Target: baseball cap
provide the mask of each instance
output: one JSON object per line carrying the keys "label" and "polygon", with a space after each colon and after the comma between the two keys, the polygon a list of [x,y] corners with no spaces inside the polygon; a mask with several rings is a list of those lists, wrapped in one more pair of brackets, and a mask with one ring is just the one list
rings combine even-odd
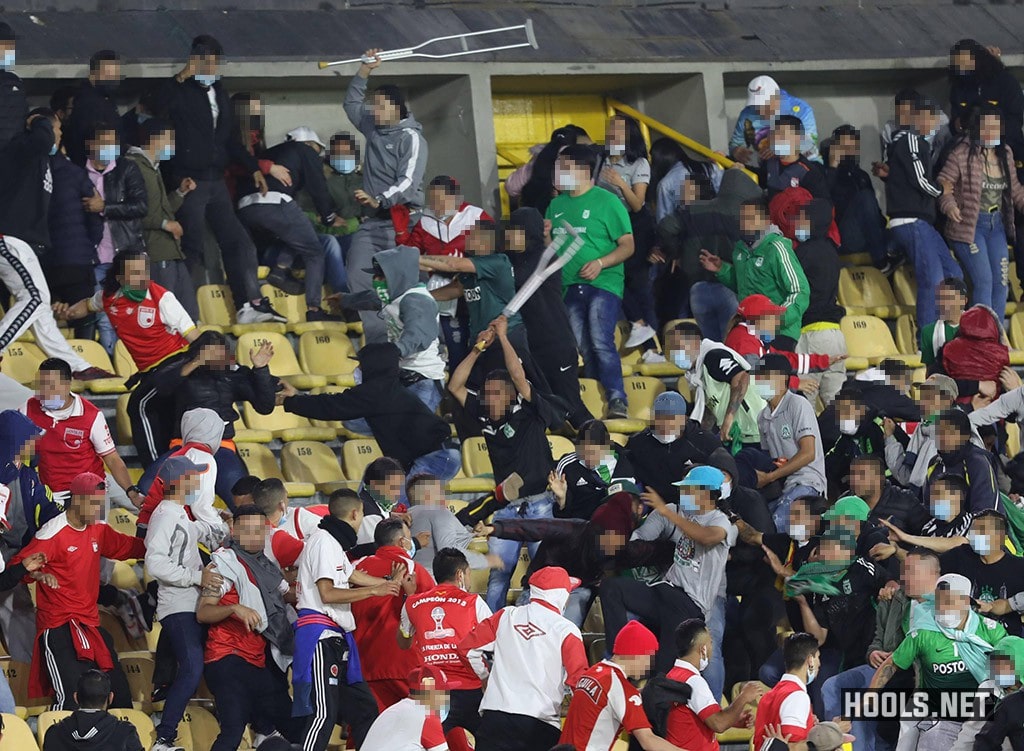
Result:
{"label": "baseball cap", "polygon": [[608,486],[605,498],[608,499],[616,495],[624,493],[635,496],[640,496],[643,492],[642,488],[634,482],[627,480],[617,480]]}
{"label": "baseball cap", "polygon": [[95,495],[106,492],[106,485],[105,478],[95,473],[89,472],[79,473],[71,482],[70,489],[71,495]]}
{"label": "baseball cap", "polygon": [[931,375],[924,381],[918,384],[919,388],[932,387],[938,389],[940,393],[949,398],[954,400],[959,398],[959,391],[955,380],[947,375],[935,373]]}
{"label": "baseball cap", "polygon": [[854,736],[843,732],[836,722],[820,722],[813,726],[807,734],[807,743],[809,747],[813,746],[814,751],[833,751],[846,743],[850,743],[856,740]]}
{"label": "baseball cap", "polygon": [[746,104],[748,106],[758,106],[766,104],[772,96],[781,90],[778,84],[772,77],[765,75],[761,75],[756,77],[749,82],[747,90],[748,94]]}
{"label": "baseball cap", "polygon": [[960,574],[950,573],[942,576],[937,580],[936,589],[940,588],[958,595],[971,597],[972,589],[971,581],[966,577]]}
{"label": "baseball cap", "polygon": [[866,521],[870,513],[870,508],[864,500],[856,496],[847,496],[840,499],[822,515],[822,519],[830,521],[842,516],[856,519],[859,521]]}
{"label": "baseball cap", "polygon": [[461,686],[461,682],[451,680],[445,671],[438,666],[424,665],[413,669],[409,675],[408,682],[410,689],[416,691],[441,690],[448,690],[457,688]]}
{"label": "baseball cap", "polygon": [[654,655],[658,650],[659,644],[656,636],[646,627],[638,621],[634,620],[628,622],[619,632],[614,641],[613,654],[621,656],[629,656]]}
{"label": "baseball cap", "polygon": [[548,591],[559,589],[571,592],[580,586],[582,580],[569,576],[564,568],[555,566],[547,566],[537,570],[530,576],[529,583],[532,588]]}
{"label": "baseball cap", "polygon": [[652,412],[656,416],[687,416],[687,405],[685,400],[678,392],[670,391],[665,391],[657,396],[653,404]]}
{"label": "baseball cap", "polygon": [[158,475],[165,485],[165,487],[175,482],[186,475],[203,473],[208,469],[208,465],[199,465],[193,462],[185,456],[171,456],[166,459],[160,469]]}
{"label": "baseball cap", "polygon": [[307,126],[299,126],[288,132],[287,137],[289,140],[301,142],[312,142],[316,143],[326,150],[328,148],[313,129]]}
{"label": "baseball cap", "polygon": [[787,376],[791,376],[793,371],[792,366],[788,358],[781,354],[769,353],[763,357],[757,370],[757,374],[766,374],[775,373]]}
{"label": "baseball cap", "polygon": [[689,487],[700,487],[713,490],[720,490],[724,479],[724,475],[721,470],[711,466],[702,465],[693,468],[687,473],[681,481],[673,483],[674,486]]}
{"label": "baseball cap", "polygon": [[787,311],[785,307],[775,304],[766,295],[760,294],[754,294],[748,296],[741,301],[737,309],[737,313],[747,319],[760,317],[770,315],[781,315]]}

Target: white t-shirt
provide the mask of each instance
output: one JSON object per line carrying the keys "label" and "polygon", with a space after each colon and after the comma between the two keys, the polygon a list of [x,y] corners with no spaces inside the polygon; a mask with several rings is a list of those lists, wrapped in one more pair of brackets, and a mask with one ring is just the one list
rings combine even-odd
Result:
{"label": "white t-shirt", "polygon": [[448,747],[439,717],[424,706],[410,698],[405,698],[384,710],[378,717],[370,728],[361,746],[362,751],[447,751]]}
{"label": "white t-shirt", "polygon": [[314,610],[328,616],[341,628],[347,632],[353,632],[357,627],[349,604],[323,604],[317,586],[317,581],[324,579],[332,580],[334,588],[349,589],[349,578],[354,571],[354,567],[337,541],[325,530],[318,530],[306,540],[303,551],[298,560],[297,592],[297,608]]}

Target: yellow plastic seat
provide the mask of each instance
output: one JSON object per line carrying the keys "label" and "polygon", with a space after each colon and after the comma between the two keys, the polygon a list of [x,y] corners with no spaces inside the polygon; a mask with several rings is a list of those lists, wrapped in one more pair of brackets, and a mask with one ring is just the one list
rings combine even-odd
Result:
{"label": "yellow plastic seat", "polygon": [[31,386],[35,383],[39,366],[47,357],[36,344],[27,342],[22,339],[12,343],[2,352],[3,358],[0,367],[0,372],[22,384]]}
{"label": "yellow plastic seat", "polygon": [[309,331],[329,330],[343,332],[347,330],[347,325],[343,322],[306,322],[306,305],[305,294],[290,295],[271,285],[265,283],[261,288],[262,294],[268,298],[272,307],[279,313],[288,319],[287,330],[300,335]]}
{"label": "yellow plastic seat", "polygon": [[376,459],[384,456],[376,440],[368,438],[362,439],[351,439],[344,442],[342,446],[342,463],[344,476],[356,481],[361,480],[368,465]]}
{"label": "yellow plastic seat", "polygon": [[683,396],[691,407],[693,403],[693,399],[692,390],[689,382],[683,375],[677,379],[675,390]]}
{"label": "yellow plastic seat", "polygon": [[133,655],[120,655],[119,660],[128,682],[133,708],[148,712],[153,710],[151,699],[153,687],[153,679],[154,661],[151,656]]}
{"label": "yellow plastic seat", "polygon": [[586,378],[579,378],[581,398],[584,404],[593,416],[597,419],[603,419],[607,411],[607,406],[602,385],[596,379]]}
{"label": "yellow plastic seat", "polygon": [[1024,350],[1024,312],[1014,313],[1010,318],[1010,322],[1008,332],[1008,337],[1013,348],[1019,350]]}
{"label": "yellow plastic seat", "polygon": [[282,334],[262,330],[255,332],[247,332],[239,335],[236,351],[236,360],[240,365],[251,366],[250,350],[257,350],[267,341],[273,346],[274,354],[268,367],[273,375],[286,380],[297,389],[305,390],[325,386],[328,380],[322,376],[305,374],[300,366],[289,340]]}
{"label": "yellow plastic seat", "polygon": [[195,751],[204,751],[211,748],[220,732],[219,723],[211,712],[203,707],[189,703],[183,715],[182,723],[188,726],[190,736]]}
{"label": "yellow plastic seat", "polygon": [[[851,358],[862,358],[872,365],[877,365],[883,360],[889,358],[901,360],[913,367],[919,367],[921,363],[920,355],[906,355],[899,352],[888,326],[879,318],[872,316],[863,316],[847,315],[842,320],[840,325],[846,341],[848,351]],[[849,360],[846,368],[852,369]]]}
{"label": "yellow plastic seat", "polygon": [[114,561],[110,582],[111,584],[119,589],[141,592],[143,587],[131,565],[125,561]]}
{"label": "yellow plastic seat", "polygon": [[909,355],[914,355],[919,353],[918,339],[918,332],[915,320],[913,316],[909,314],[904,314],[899,317],[896,322],[896,332],[895,339],[897,348],[902,354]]}
{"label": "yellow plastic seat", "polygon": [[838,296],[840,304],[847,308],[848,314],[866,314],[888,319],[893,319],[906,312],[911,312],[898,304],[892,288],[880,270],[870,266],[862,267],[844,268],[840,270]]}
{"label": "yellow plastic seat", "polygon": [[199,323],[204,327],[239,336],[243,333],[254,331],[270,331],[284,334],[287,329],[285,324],[276,322],[267,322],[243,324],[237,323],[236,305],[229,285],[209,284],[199,286],[196,291],[197,302],[199,311]]}
{"label": "yellow plastic seat", "polygon": [[530,558],[525,545],[521,550],[517,563],[510,580],[510,586],[507,598],[507,604],[514,604],[522,591],[523,587],[523,581],[528,569],[530,562]]}
{"label": "yellow plastic seat", "polygon": [[465,439],[462,444],[462,463],[464,472],[467,477],[489,477],[493,479],[494,474],[485,440],[481,437],[477,436]]}
{"label": "yellow plastic seat", "polygon": [[[37,719],[37,735],[39,748],[43,748],[46,734],[50,727],[58,723],[65,718],[71,715],[72,711],[62,710],[51,710],[41,713]],[[5,724],[5,736],[6,734],[6,722]]]}
{"label": "yellow plastic seat", "polygon": [[[114,373],[115,369],[107,352],[98,341],[82,339],[71,339],[67,341],[71,349],[93,366]],[[75,390],[87,390],[96,394],[120,394],[128,391],[122,377],[111,377],[109,378],[94,379],[87,382],[78,382],[74,384]]]}
{"label": "yellow plastic seat", "polygon": [[571,440],[563,436],[554,435],[547,436],[553,459],[557,462],[559,458],[575,451],[575,446]]}
{"label": "yellow plastic seat", "polygon": [[118,339],[115,344],[113,361],[114,367],[114,371],[122,378],[126,379],[138,372],[136,364],[131,356],[122,340]]}
{"label": "yellow plastic seat", "polygon": [[335,439],[335,431],[329,428],[313,426],[307,418],[285,411],[283,406],[278,406],[268,415],[262,415],[257,412],[250,402],[246,402],[243,406],[243,417],[247,426],[254,429],[269,431],[275,437],[284,442],[297,441],[329,441]]}
{"label": "yellow plastic seat", "polygon": [[[271,443],[274,439],[273,433],[268,430],[251,428],[247,427],[242,417],[238,417],[233,424],[235,432],[234,439],[236,444],[241,443]],[[241,412],[241,405],[236,405],[236,411]]]}
{"label": "yellow plastic seat", "polygon": [[[155,727],[149,715],[143,711],[136,709],[113,708],[108,711],[113,716],[132,724],[136,729],[144,749],[149,748],[155,743],[156,738]],[[179,725],[178,745],[184,746],[181,730],[181,725]],[[191,738],[187,739],[191,746]]]}
{"label": "yellow plastic seat", "polygon": [[330,448],[322,443],[310,441],[299,441],[284,444],[280,456],[281,468],[286,479],[291,482],[311,483],[322,493],[327,494],[344,485],[346,480],[338,458]]}
{"label": "yellow plastic seat", "polygon": [[262,479],[275,478],[284,482],[289,496],[296,497],[310,497],[315,495],[316,487],[309,483],[287,481],[276,459],[270,449],[265,445],[257,443],[247,443],[237,445],[238,454],[245,464],[248,472]]}
{"label": "yellow plastic seat", "polygon": [[680,376],[684,372],[673,363],[668,361],[664,362],[640,363],[635,370],[641,375],[660,378],[667,378]]}
{"label": "yellow plastic seat", "polygon": [[3,713],[4,730],[0,742],[0,751],[38,751],[42,744],[37,744],[36,737],[27,723],[15,714]]}
{"label": "yellow plastic seat", "polygon": [[107,524],[120,533],[130,536],[135,536],[137,527],[137,515],[125,509],[119,508],[112,508],[109,513],[106,520]]}
{"label": "yellow plastic seat", "polygon": [[354,386],[356,381],[353,374],[359,363],[351,357],[355,354],[355,350],[347,334],[342,331],[325,329],[320,331],[308,331],[299,336],[298,351],[299,363],[304,373],[325,377],[329,382],[344,386]]}
{"label": "yellow plastic seat", "polygon": [[605,423],[609,431],[624,433],[633,433],[641,431],[647,427],[652,415],[653,402],[657,396],[665,390],[665,386],[659,379],[648,376],[632,376],[624,378],[624,387],[627,395],[628,413],[628,419],[606,419]]}
{"label": "yellow plastic seat", "polygon": [[116,440],[119,445],[132,445],[132,431],[130,419],[127,410],[127,405],[131,394],[122,394],[117,397],[115,408],[115,426]]}
{"label": "yellow plastic seat", "polygon": [[895,297],[898,303],[910,309],[911,313],[916,308],[917,290],[917,285],[916,280],[913,275],[913,268],[911,264],[904,264],[895,271],[892,277],[892,285]]}
{"label": "yellow plastic seat", "polygon": [[863,253],[856,253],[842,254],[840,257],[840,261],[847,265],[856,267],[859,266],[867,266],[872,264],[872,258],[870,253],[865,252]]}

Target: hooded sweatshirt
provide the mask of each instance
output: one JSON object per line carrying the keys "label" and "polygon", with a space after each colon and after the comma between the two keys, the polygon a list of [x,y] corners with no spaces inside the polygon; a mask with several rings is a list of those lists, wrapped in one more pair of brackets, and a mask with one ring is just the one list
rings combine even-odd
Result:
{"label": "hooded sweatshirt", "polygon": [[140,741],[137,730],[130,722],[116,718],[104,710],[83,710],[79,709],[50,728],[45,735],[45,748],[50,751],[142,751],[143,747]]}
{"label": "hooded sweatshirt", "polygon": [[14,410],[0,411],[0,495],[10,495],[6,502],[6,523],[0,533],[0,553],[5,561],[9,561],[35,534],[41,526],[61,513],[62,509],[53,502],[34,468],[24,463],[15,463],[22,448],[30,438],[40,435],[42,431],[24,415]]}
{"label": "hooded sweatshirt", "polygon": [[439,308],[426,286],[419,281],[419,253],[415,248],[400,246],[374,254],[372,263],[383,272],[387,285],[387,300],[382,299],[374,289],[344,296],[344,306],[356,310],[380,310],[388,332],[388,340],[396,345],[401,355],[400,368],[433,380],[443,380],[445,364],[440,355],[438,336],[439,328]]}
{"label": "hooded sweatshirt", "polygon": [[846,311],[837,303],[840,265],[836,247],[829,234],[832,223],[832,204],[824,199],[813,199],[804,209],[810,221],[810,239],[796,245],[794,251],[809,284],[809,301],[802,319],[802,326],[819,323],[832,323],[838,325]]}
{"label": "hooded sweatshirt", "polygon": [[410,113],[392,126],[377,126],[366,102],[367,79],[357,75],[351,79],[344,101],[344,109],[349,119],[366,138],[363,166],[363,187],[366,192],[380,201],[382,210],[406,203],[419,208],[424,203],[423,177],[428,155],[427,143],[422,133],[422,127]]}
{"label": "hooded sweatshirt", "polygon": [[363,382],[339,394],[299,395],[286,398],[283,404],[286,411],[320,420],[346,420],[362,417],[366,419],[385,456],[393,457],[407,469],[420,457],[439,449],[450,436],[450,430],[447,423],[428,409],[419,398],[403,386],[400,380],[399,351],[396,345],[389,343],[378,343],[364,346],[358,354]]}
{"label": "hooded sweatshirt", "polygon": [[[975,305],[963,314],[957,335],[942,348],[940,355],[943,371],[958,381],[995,381],[998,385],[1000,372],[1009,365],[1009,351],[1005,334],[992,309],[982,305]],[[961,397],[968,401],[965,390],[961,388]]]}

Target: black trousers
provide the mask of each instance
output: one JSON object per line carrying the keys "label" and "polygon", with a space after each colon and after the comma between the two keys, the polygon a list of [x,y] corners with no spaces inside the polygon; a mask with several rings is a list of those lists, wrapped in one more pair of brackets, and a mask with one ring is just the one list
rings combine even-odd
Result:
{"label": "black trousers", "polygon": [[483,688],[464,690],[459,689],[450,691],[450,708],[449,713],[443,724],[443,729],[446,734],[456,727],[462,728],[472,733],[475,737],[481,722],[479,708],[483,695]]}
{"label": "black trousers", "polygon": [[613,577],[604,581],[599,589],[605,623],[607,645],[612,645],[617,634],[627,623],[627,613],[634,614],[658,636],[659,646],[654,666],[655,672],[666,672],[670,670],[676,658],[674,631],[683,620],[704,617],[700,607],[681,589],[666,583],[650,586],[640,581],[623,577]]}
{"label": "black trousers", "polygon": [[479,727],[479,734],[474,733],[476,740],[476,751],[545,751],[558,744],[561,733],[560,729],[531,716],[521,715],[491,710],[483,711]]}
{"label": "black trousers", "polygon": [[550,393],[562,399],[569,406],[568,419],[573,427],[578,429],[584,423],[599,416],[592,415],[582,401],[579,382],[578,351],[574,345],[574,337],[570,329],[568,333],[569,338],[560,342],[547,343],[530,341],[532,355],[538,367],[545,376],[550,387]]}
{"label": "black trousers", "polygon": [[[40,636],[40,653],[54,689],[55,695],[53,710],[67,710],[71,711],[79,709],[74,697],[79,679],[85,672],[99,668],[95,662],[78,659],[71,632],[70,623],[57,628],[45,630]],[[112,638],[108,632],[100,628],[100,633],[112,657],[113,667],[109,674],[113,699],[111,708],[133,708],[130,688],[119,662]]]}
{"label": "black trousers", "polygon": [[261,730],[268,731],[274,727],[285,735],[290,721],[288,710],[291,704],[286,684],[276,680],[269,666],[260,668],[235,655],[231,655],[205,666],[205,677],[216,701],[220,732],[210,751],[235,751],[240,744],[246,725],[251,722]]}
{"label": "black trousers", "polygon": [[127,410],[132,430],[132,439],[143,467],[147,467],[166,451],[173,436],[176,406],[174,397],[161,396],[156,390],[154,372],[148,372],[139,376],[139,380],[128,401]]}
{"label": "black trousers", "polygon": [[347,646],[344,638],[336,637],[319,641],[314,652],[312,667],[312,700],[315,714],[309,720],[302,745],[302,751],[326,751],[335,724],[349,724],[351,728],[351,737],[356,749],[360,748],[370,727],[378,715],[378,704],[366,683],[347,684],[345,677],[347,670]]}

